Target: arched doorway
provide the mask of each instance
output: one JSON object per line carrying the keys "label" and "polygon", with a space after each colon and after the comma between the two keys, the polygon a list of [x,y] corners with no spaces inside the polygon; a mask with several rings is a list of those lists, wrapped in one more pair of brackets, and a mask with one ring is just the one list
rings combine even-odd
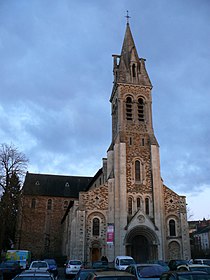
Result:
{"label": "arched doorway", "polygon": [[157,259],[158,257],[158,248],[157,246],[159,242],[157,237],[154,231],[153,231],[149,228],[145,226],[138,226],[134,228],[127,234],[126,239],[126,254],[132,256],[137,263],[141,262],[145,262],[149,260]]}

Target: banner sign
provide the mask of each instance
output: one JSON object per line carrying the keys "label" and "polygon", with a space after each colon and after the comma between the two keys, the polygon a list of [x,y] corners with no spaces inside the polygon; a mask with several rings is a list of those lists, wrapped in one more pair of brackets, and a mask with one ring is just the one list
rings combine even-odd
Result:
{"label": "banner sign", "polygon": [[107,244],[113,244],[114,242],[114,224],[113,223],[109,223],[107,227]]}

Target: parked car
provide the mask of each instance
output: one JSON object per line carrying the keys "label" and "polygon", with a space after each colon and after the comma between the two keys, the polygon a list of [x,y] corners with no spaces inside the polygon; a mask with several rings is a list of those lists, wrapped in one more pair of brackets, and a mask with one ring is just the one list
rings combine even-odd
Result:
{"label": "parked car", "polygon": [[193,262],[195,264],[202,264],[209,265],[210,267],[210,259],[194,259]]}
{"label": "parked car", "polygon": [[163,273],[160,278],[160,280],[210,280],[210,275],[208,273],[201,271],[190,271],[186,272],[176,271],[169,271],[164,273]]}
{"label": "parked car", "polygon": [[90,272],[92,272],[96,270],[92,268],[81,268],[78,272],[74,278],[74,280],[86,280]]}
{"label": "parked car", "polygon": [[45,261],[32,261],[30,265],[29,270],[32,270],[30,269],[35,270],[33,269],[44,271],[49,271],[49,266],[47,262]]}
{"label": "parked car", "polygon": [[16,276],[13,280],[34,280],[32,279],[37,280],[54,280],[53,276],[48,272],[47,271],[35,270],[37,269],[33,270],[32,269],[30,270],[26,270],[24,271],[20,274]]}
{"label": "parked car", "polygon": [[15,261],[7,260],[1,263],[0,264],[0,271],[2,272],[4,280],[6,279],[10,279],[17,275],[18,274],[22,272],[20,271],[22,271],[18,261]]}
{"label": "parked car", "polygon": [[103,271],[98,271],[90,272],[86,280],[114,280],[137,280],[137,278],[133,275],[129,273],[124,271],[110,270],[101,270]]}
{"label": "parked car", "polygon": [[169,267],[165,261],[161,260],[151,260],[147,261],[147,263],[156,264],[158,264],[162,266],[167,270],[165,271],[169,270]]}
{"label": "parked car", "polygon": [[114,268],[118,270],[124,270],[126,269],[128,265],[133,264],[135,263],[134,259],[130,256],[117,256],[114,261]]}
{"label": "parked car", "polygon": [[180,265],[177,267],[177,271],[204,271],[208,273],[209,275],[210,273],[210,266],[202,264],[190,264],[186,265]]}
{"label": "parked car", "polygon": [[107,261],[96,261],[92,263],[92,268],[95,269],[108,269],[109,267],[109,265]]}
{"label": "parked car", "polygon": [[175,271],[179,265],[188,264],[189,262],[189,260],[175,259],[173,259],[169,261],[168,265],[170,269],[170,270]]}
{"label": "parked car", "polygon": [[69,260],[65,265],[65,276],[66,278],[69,277],[75,276],[78,272],[83,266],[83,263],[79,260]]}
{"label": "parked car", "polygon": [[150,279],[155,280],[159,279],[162,274],[163,273],[167,271],[166,268],[158,264],[149,264],[145,263],[147,264],[132,264],[127,267],[125,271],[130,273],[135,276],[139,280]]}
{"label": "parked car", "polygon": [[57,278],[58,274],[58,269],[57,264],[55,260],[56,259],[44,259],[44,261],[48,263],[49,267],[49,272],[53,274],[54,278]]}

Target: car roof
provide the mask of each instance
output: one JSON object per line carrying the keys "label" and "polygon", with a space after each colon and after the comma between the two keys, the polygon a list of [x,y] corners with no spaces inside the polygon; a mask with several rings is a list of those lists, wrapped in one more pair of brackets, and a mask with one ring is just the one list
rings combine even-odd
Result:
{"label": "car roof", "polygon": [[165,272],[161,275],[170,274],[185,275],[194,275],[203,274],[208,275],[207,272],[201,271],[167,271],[169,272]]}
{"label": "car roof", "polygon": [[129,266],[141,267],[142,265],[142,267],[145,266],[150,267],[148,266],[155,267],[163,267],[159,264],[155,264],[147,263],[139,263],[135,264],[130,264]]}
{"label": "car roof", "polygon": [[15,277],[21,276],[28,277],[35,276],[44,277],[48,276],[46,277],[51,277],[50,273],[41,271],[39,270],[26,270],[24,271]]}
{"label": "car roof", "polygon": [[209,267],[209,265],[201,264],[181,264],[183,265],[179,265],[178,268],[181,267]]}
{"label": "car roof", "polygon": [[21,274],[31,274],[36,273],[40,275],[40,274],[47,275],[48,274],[49,275],[51,274],[47,271],[42,271],[38,269],[32,269],[28,270],[24,270]]}
{"label": "car roof", "polygon": [[94,271],[93,273],[97,276],[107,276],[105,277],[114,276],[133,276],[133,275],[125,271],[111,270],[101,270],[99,271]]}
{"label": "car roof", "polygon": [[119,258],[124,259],[134,259],[130,256],[116,256],[116,258],[118,258],[121,259]]}

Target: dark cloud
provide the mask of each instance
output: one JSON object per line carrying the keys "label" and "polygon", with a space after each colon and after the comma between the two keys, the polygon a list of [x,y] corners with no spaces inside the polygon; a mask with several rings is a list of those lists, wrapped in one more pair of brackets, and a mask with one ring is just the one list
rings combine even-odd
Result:
{"label": "dark cloud", "polygon": [[[195,208],[193,198],[203,192],[210,193],[209,153],[210,85],[209,75],[210,45],[209,15],[210,11],[209,1],[205,0],[201,2],[194,0],[189,1],[147,0],[100,1],[96,0],[87,1],[83,0],[73,1],[9,0],[0,2],[0,90],[1,94],[0,113],[0,142],[13,143],[30,159],[29,172],[93,176],[101,165],[101,159],[105,156],[111,140],[111,113],[109,100],[112,87],[112,54],[120,54],[125,30],[126,10],[129,10],[131,27],[139,56],[147,59],[146,64],[153,86],[153,118],[155,133],[160,145],[161,173],[165,184],[176,191],[187,196]],[[208,214],[194,211],[195,218],[207,215]]]}

